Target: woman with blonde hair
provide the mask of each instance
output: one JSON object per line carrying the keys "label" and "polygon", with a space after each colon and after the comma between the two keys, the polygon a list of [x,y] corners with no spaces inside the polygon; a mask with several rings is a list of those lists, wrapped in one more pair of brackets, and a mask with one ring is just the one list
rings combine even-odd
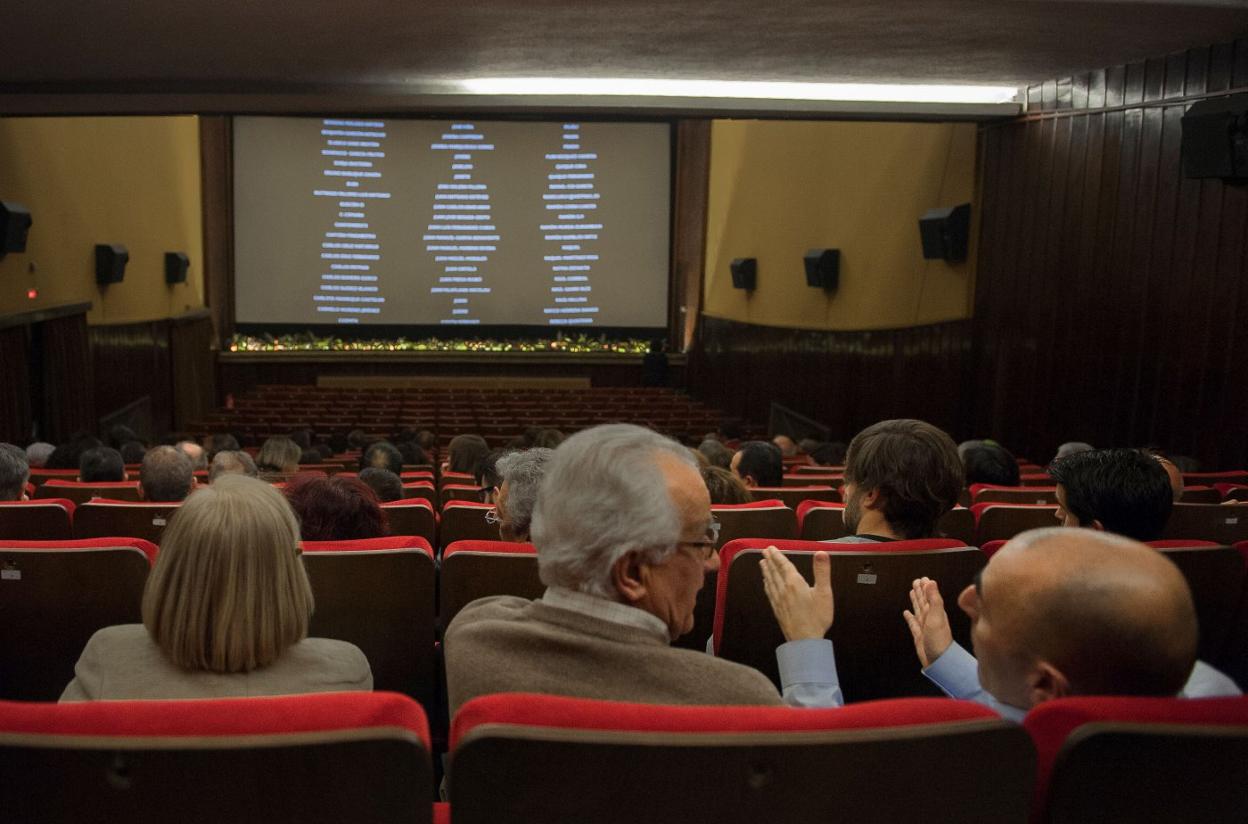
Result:
{"label": "woman with blonde hair", "polygon": [[207,698],[373,689],[368,661],[356,646],[342,641],[306,637],[314,603],[311,588],[299,554],[299,525],[283,495],[267,483],[232,474],[194,492],[175,514],[165,532],[157,562],[148,579],[142,603],[143,624],[112,626],[96,632],[85,647],[61,700]]}

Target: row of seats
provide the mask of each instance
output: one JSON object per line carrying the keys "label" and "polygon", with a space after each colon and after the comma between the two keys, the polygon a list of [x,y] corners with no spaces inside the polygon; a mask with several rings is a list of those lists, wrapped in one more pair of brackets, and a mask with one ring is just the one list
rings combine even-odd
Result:
{"label": "row of seats", "polygon": [[453,721],[447,775],[448,803],[430,803],[434,776],[429,725],[419,706],[403,696],[382,692],[207,700],[53,704],[0,702],[0,751],[15,792],[6,793],[5,820],[11,824],[84,820],[257,824],[279,821],[425,822],[546,824],[557,821],[748,824],[829,821],[881,824],[910,820],[978,822],[1248,821],[1248,699],[1067,698],[1044,703],[1029,713],[1022,726],[1007,723],[979,704],[943,699],[890,700],[824,710],[782,708],[642,705],[518,693],[485,696],[466,703]]}

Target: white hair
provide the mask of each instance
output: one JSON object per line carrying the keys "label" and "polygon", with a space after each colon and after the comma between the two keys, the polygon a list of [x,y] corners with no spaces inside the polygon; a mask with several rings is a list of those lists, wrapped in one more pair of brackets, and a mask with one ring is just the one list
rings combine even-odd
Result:
{"label": "white hair", "polygon": [[1094,450],[1093,445],[1083,442],[1066,442],[1059,446],[1054,460],[1062,458],[1070,455]]}
{"label": "white hair", "polygon": [[508,494],[506,500],[506,515],[513,532],[518,535],[529,534],[532,516],[538,497],[538,491],[555,450],[547,448],[534,448],[526,451],[509,453],[498,459],[495,469],[502,481],[508,483]]}
{"label": "white hair", "polygon": [[611,573],[617,561],[629,553],[641,553],[649,563],[659,563],[676,550],[682,527],[680,516],[668,492],[658,458],[665,453],[696,470],[697,466],[689,451],[676,442],[643,427],[626,424],[609,424],[581,431],[564,441],[555,451],[548,465],[532,516],[531,534],[538,553],[541,582],[608,598],[615,596]]}

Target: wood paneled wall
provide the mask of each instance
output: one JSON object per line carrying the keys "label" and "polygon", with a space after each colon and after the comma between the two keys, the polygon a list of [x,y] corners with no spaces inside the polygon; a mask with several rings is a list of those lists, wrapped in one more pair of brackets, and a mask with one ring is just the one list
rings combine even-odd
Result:
{"label": "wood paneled wall", "polygon": [[1248,41],[1243,40],[1041,84],[1028,90],[1028,114],[1014,122],[982,128],[982,235],[975,309],[974,432],[996,438],[1036,460],[1045,460],[1062,440],[1085,440],[1099,446],[1160,445],[1215,467],[1248,466],[1248,384],[1240,378],[1239,357],[1248,347],[1248,189],[1216,180],[1185,180],[1180,159],[1181,117],[1192,101],[1248,86]]}

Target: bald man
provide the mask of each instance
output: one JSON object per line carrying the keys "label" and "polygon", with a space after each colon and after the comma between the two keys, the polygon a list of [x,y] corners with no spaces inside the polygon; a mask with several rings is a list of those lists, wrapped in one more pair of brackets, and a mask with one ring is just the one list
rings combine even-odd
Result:
{"label": "bald man", "polygon": [[1027,531],[1004,546],[958,598],[958,605],[971,617],[974,657],[953,641],[937,582],[925,578],[915,581],[910,595],[913,611],[904,611],[924,674],[950,696],[984,703],[1011,720],[1021,720],[1031,707],[1051,699],[1080,695],[1116,695],[1202,697],[1241,694],[1230,678],[1196,659],[1198,625],[1190,591],[1180,571],[1161,553],[1126,537],[1087,529],[1055,528]]}

